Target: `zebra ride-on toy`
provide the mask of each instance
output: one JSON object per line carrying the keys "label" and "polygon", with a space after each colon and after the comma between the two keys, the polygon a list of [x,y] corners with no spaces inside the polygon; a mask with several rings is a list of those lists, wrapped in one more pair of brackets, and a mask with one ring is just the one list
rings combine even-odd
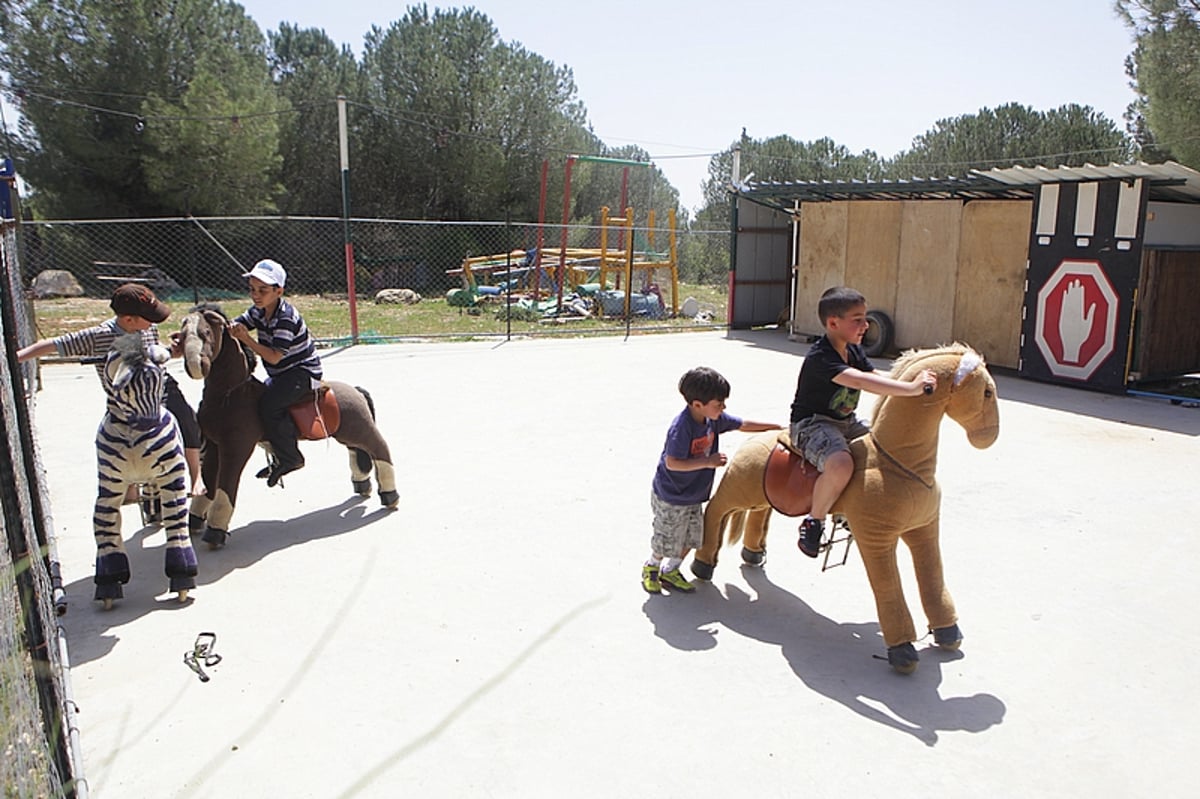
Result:
{"label": "zebra ride-on toy", "polygon": [[181,603],[196,584],[197,560],[190,541],[187,516],[187,468],[175,419],[162,405],[165,374],[163,364],[171,357],[167,349],[157,344],[144,345],[139,333],[117,337],[106,359],[101,375],[107,398],[106,413],[97,432],[98,491],[93,520],[97,548],[94,598],[107,610],[124,595],[122,586],[130,580],[129,562],[121,532],[121,506],[131,485],[151,486],[146,503],[139,488],[139,501],[143,514],[153,509],[153,493],[157,493],[166,539],[164,566],[170,590],[176,592]]}

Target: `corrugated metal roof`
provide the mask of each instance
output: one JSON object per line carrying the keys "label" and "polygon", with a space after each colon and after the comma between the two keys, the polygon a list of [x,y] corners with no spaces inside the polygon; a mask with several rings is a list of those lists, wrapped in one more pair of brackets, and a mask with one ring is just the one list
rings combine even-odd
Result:
{"label": "corrugated metal roof", "polygon": [[790,211],[802,202],[824,202],[840,200],[959,199],[1032,199],[1042,184],[1118,179],[1129,180],[1141,178],[1148,182],[1150,200],[1200,203],[1200,172],[1174,162],[1161,164],[1138,164],[1047,168],[1017,166],[974,171],[963,177],[869,181],[754,181],[737,186],[737,193],[751,200]]}
{"label": "corrugated metal roof", "polygon": [[868,181],[753,181],[740,187],[739,194],[750,199],[787,209],[800,202],[821,202],[857,199],[884,200],[909,199],[972,199],[1001,197],[1027,199],[1032,197],[1034,192],[1031,187],[1007,184],[985,177],[971,175],[963,177]]}
{"label": "corrugated metal roof", "polygon": [[1191,202],[1200,202],[1200,172],[1175,162],[1171,161],[1160,164],[1139,163],[1126,165],[1114,164],[1099,166],[1089,164],[1079,167],[1061,167],[1056,168],[1015,166],[1006,168],[995,168],[986,171],[972,170],[972,174],[988,178],[1012,186],[1036,186],[1041,184],[1119,179],[1126,180],[1145,179],[1150,186],[1150,199],[1157,200]]}

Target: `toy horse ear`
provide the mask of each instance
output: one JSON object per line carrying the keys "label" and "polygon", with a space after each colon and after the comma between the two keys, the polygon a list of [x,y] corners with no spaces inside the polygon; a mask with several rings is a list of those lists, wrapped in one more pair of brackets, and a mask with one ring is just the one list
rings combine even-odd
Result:
{"label": "toy horse ear", "polygon": [[971,374],[983,364],[983,359],[978,353],[972,350],[968,349],[964,353],[954,374],[952,381],[953,386],[958,386]]}
{"label": "toy horse ear", "polygon": [[166,364],[170,359],[170,350],[160,344],[151,344],[146,351],[146,355],[150,361],[158,365]]}
{"label": "toy horse ear", "polygon": [[134,365],[127,359],[123,357],[119,357],[110,361],[107,368],[109,369],[109,378],[114,391],[121,391],[131,378],[134,372]]}

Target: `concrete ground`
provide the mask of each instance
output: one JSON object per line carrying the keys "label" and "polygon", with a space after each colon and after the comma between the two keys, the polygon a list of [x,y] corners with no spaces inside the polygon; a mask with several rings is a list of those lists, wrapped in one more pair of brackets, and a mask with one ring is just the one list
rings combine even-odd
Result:
{"label": "concrete ground", "polygon": [[[1190,658],[1200,647],[1196,471],[1200,466],[1200,411],[1157,400],[1111,396],[998,376],[1002,430],[995,447],[975,451],[952,421],[943,426],[940,467],[945,568],[966,638],[960,653],[942,653],[923,639],[919,671],[905,678],[888,669],[864,570],[854,551],[847,566],[825,572],[795,549],[795,522],[776,515],[766,568],[741,567],[733,549],[694,595],[647,596],[639,586],[639,567],[648,553],[650,480],[669,420],[683,406],[675,388],[681,372],[700,363],[720,369],[732,382],[729,411],[753,420],[785,422],[804,345],[767,331],[601,339],[387,345],[324,352],[326,373],[371,390],[397,465],[401,504],[394,513],[352,495],[344,450],[324,443],[303,444],[309,466],[270,491],[247,470],[228,548],[213,552],[196,540],[201,573],[190,602],[180,606],[165,589],[161,530],[143,529],[134,505],[124,515],[134,575],[118,608],[104,613],[92,600],[93,435],[103,401],[91,367],[47,365],[35,413],[71,610],[65,617],[90,793],[99,797],[509,797],[979,795],[1035,797],[1190,795],[1200,692]],[[200,632],[214,632],[220,660],[204,683],[182,661]],[[193,402],[200,389],[171,364]],[[745,438],[736,432],[723,439],[729,453]]]}

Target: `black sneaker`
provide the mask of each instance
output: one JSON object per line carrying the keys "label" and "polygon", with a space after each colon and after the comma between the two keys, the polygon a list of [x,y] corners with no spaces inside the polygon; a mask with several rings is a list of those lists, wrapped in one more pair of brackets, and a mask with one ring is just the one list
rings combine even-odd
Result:
{"label": "black sneaker", "polygon": [[278,464],[272,469],[267,482],[268,487],[273,487],[280,483],[282,477],[285,475],[303,468],[305,464],[305,460],[301,459],[300,460],[286,465]]}
{"label": "black sneaker", "polygon": [[798,546],[805,555],[811,558],[817,558],[820,551],[823,532],[823,521],[809,516],[800,524]]}

